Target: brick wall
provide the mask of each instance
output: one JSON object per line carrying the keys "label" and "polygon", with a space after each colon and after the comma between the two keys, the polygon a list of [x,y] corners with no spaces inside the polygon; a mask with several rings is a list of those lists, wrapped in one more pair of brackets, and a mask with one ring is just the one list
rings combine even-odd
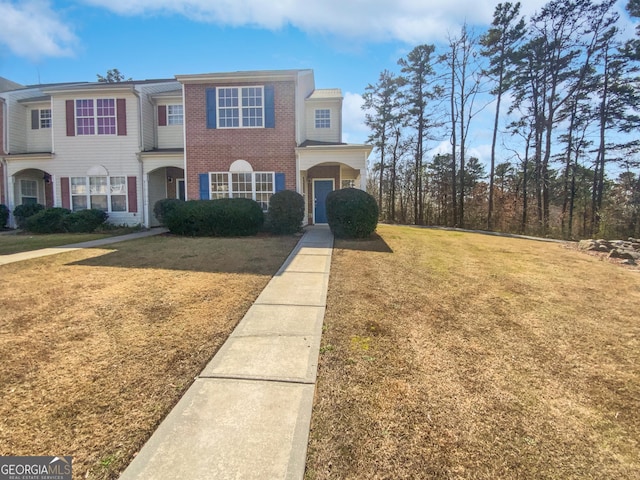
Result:
{"label": "brick wall", "polygon": [[[236,160],[242,159],[250,163],[254,171],[266,171],[281,172],[285,174],[286,189],[296,189],[295,131],[295,82],[274,82],[275,128],[206,129],[206,89],[215,85],[185,85],[185,123],[186,141],[185,147],[187,162],[187,199],[199,199],[199,174],[209,172],[221,172],[228,171],[231,164]],[[239,86],[243,83],[230,83],[216,86]]]}

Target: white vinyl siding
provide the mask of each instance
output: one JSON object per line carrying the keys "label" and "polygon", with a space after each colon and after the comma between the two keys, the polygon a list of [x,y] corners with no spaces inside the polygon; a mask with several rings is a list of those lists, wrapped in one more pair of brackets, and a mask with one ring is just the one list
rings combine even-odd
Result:
{"label": "white vinyl siding", "polygon": [[[35,153],[52,152],[52,136],[53,116],[50,107],[50,103],[47,102],[46,104],[38,105],[37,104],[31,105],[26,109],[28,113],[25,117],[25,122],[24,126],[26,134],[26,153]],[[39,125],[39,129],[33,129],[31,123],[31,110],[38,110]],[[43,112],[47,111],[49,115],[49,120],[50,128],[42,128],[43,118]]]}
{"label": "white vinyl siding", "polygon": [[[157,148],[161,149],[180,148],[184,148],[184,131],[183,127],[184,117],[184,110],[182,104],[170,103],[165,104],[161,103],[160,105],[166,105],[167,125],[157,127]],[[180,120],[180,123],[176,123]]]}
{"label": "white vinyl siding", "polygon": [[337,143],[341,142],[340,107],[340,102],[336,100],[329,100],[325,101],[310,101],[306,102],[306,111],[305,120],[307,136],[307,140]]}
{"label": "white vinyl siding", "polygon": [[[140,177],[140,165],[137,154],[140,150],[139,123],[140,119],[137,97],[132,93],[117,92],[114,97],[126,99],[127,136],[109,135],[66,136],[66,120],[65,101],[69,99],[74,100],[81,97],[88,98],[89,95],[73,95],[69,94],[54,96],[53,105],[53,134],[55,148],[56,178],[67,177],[84,177],[93,176],[88,172],[98,166],[102,167],[107,173],[100,176],[121,177]],[[135,225],[143,222],[142,207],[142,192],[141,183],[138,179],[136,192],[138,197],[138,212],[109,212],[109,223]],[[56,205],[62,205],[61,189],[56,187]]]}

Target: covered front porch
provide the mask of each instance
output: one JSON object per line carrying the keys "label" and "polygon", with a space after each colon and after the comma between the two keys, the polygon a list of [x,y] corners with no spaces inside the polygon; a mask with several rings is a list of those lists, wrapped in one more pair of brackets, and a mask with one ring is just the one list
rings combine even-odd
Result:
{"label": "covered front porch", "polygon": [[139,154],[143,169],[143,188],[145,217],[144,222],[145,227],[159,226],[160,224],[153,211],[157,201],[169,198],[174,198],[185,200],[186,196],[184,162],[184,154],[182,149],[174,149],[176,150],[143,152]]}
{"label": "covered front porch", "polygon": [[332,191],[344,188],[356,188],[366,190],[366,161],[372,149],[369,145],[329,144],[315,144],[313,145],[304,145],[296,149],[297,165],[299,174],[298,183],[298,192],[304,196],[307,209],[306,224],[326,224],[326,197]]}
{"label": "covered front porch", "polygon": [[[6,167],[6,198],[7,206],[11,213],[18,205],[29,204],[39,204],[52,208],[55,204],[55,177],[50,171],[53,154],[47,153],[43,154],[31,154],[9,155],[3,157]],[[14,226],[12,215],[9,222],[9,226]]]}

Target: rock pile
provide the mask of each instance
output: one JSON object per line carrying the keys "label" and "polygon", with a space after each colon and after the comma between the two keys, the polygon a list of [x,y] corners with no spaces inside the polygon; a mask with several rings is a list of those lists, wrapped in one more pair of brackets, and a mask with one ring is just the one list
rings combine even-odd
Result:
{"label": "rock pile", "polygon": [[578,249],[586,251],[593,251],[607,253],[609,258],[625,259],[623,263],[634,265],[640,261],[640,239],[630,237],[627,241],[617,240],[591,239],[581,240],[578,245]]}

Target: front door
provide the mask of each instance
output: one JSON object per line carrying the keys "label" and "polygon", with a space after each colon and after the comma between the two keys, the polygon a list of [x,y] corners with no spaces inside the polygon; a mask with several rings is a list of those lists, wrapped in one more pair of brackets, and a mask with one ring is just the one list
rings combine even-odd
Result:
{"label": "front door", "polygon": [[327,223],[326,206],[326,197],[334,188],[334,181],[331,179],[327,180],[314,180],[314,224],[322,224]]}
{"label": "front door", "polygon": [[185,194],[185,183],[184,179],[178,179],[176,180],[177,184],[177,198],[181,200],[185,200],[186,199]]}

